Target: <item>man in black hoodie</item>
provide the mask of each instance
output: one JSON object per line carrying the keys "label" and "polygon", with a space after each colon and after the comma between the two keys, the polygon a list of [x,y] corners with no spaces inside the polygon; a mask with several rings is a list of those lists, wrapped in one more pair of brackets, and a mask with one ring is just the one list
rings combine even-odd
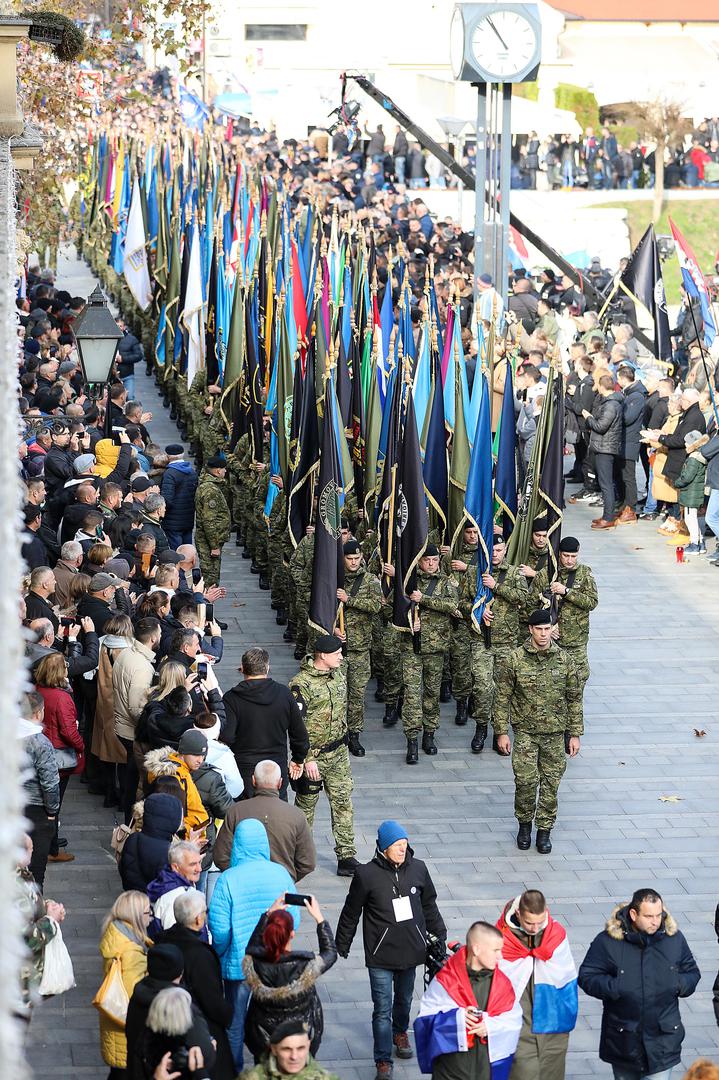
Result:
{"label": "man in black hoodie", "polygon": [[265,649],[251,648],[243,654],[240,669],[244,679],[225,694],[223,699],[226,712],[226,722],[223,726],[221,738],[233,751],[244,783],[244,797],[249,798],[253,793],[252,778],[255,766],[260,761],[268,759],[277,762],[282,772],[282,785],[279,796],[286,801],[288,777],[287,754],[288,736],[292,762],[300,772],[309,748],[309,736],[297,704],[289,688],[269,678],[269,654]]}
{"label": "man in black hoodie", "polygon": [[182,952],[173,944],[157,944],[149,950],[147,958],[148,974],[135,985],[128,1007],[125,1029],[127,1044],[127,1080],[145,1080],[145,1072],[142,1060],[143,1037],[148,1013],[151,1003],[160,991],[181,982],[184,969],[184,960]]}

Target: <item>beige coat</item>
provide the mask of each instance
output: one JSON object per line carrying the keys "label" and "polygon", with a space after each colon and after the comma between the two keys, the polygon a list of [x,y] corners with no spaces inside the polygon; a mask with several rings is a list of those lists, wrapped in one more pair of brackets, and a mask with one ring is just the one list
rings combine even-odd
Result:
{"label": "beige coat", "polygon": [[77,574],[78,570],[75,566],[70,566],[62,560],[59,560],[54,569],[56,585],[55,590],[55,601],[61,610],[66,609],[69,605],[69,591],[70,583]]}
{"label": "beige coat", "polygon": [[120,737],[132,741],[135,734],[135,725],[145,705],[155,672],[154,667],[155,653],[147,646],[135,639],[131,648],[124,650],[113,667],[112,678],[114,701],[115,733]]}
{"label": "beige coat", "polygon": [[[664,471],[667,455],[667,448],[660,443],[650,442],[650,446],[654,448],[656,452],[653,464],[652,481],[652,494],[657,501],[676,503],[678,498],[677,489],[664,477]],[[670,434],[674,432],[680,419],[680,414],[668,417],[661,429],[661,434]]]}
{"label": "beige coat", "polygon": [[104,762],[116,764],[125,764],[128,756],[115,731],[113,676],[114,665],[123,654],[131,648],[131,643],[121,645],[128,639],[110,636],[105,638],[100,648],[97,675],[97,697],[91,749],[93,754]]}

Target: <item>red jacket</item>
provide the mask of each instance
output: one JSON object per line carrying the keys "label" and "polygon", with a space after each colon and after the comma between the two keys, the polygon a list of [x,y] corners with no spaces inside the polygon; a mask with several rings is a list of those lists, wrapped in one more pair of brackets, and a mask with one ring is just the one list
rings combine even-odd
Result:
{"label": "red jacket", "polygon": [[82,772],[84,765],[83,758],[84,744],[78,728],[76,707],[71,693],[67,690],[37,686],[37,690],[43,697],[45,704],[43,731],[55,748],[58,749],[70,747],[78,753],[78,763],[73,773]]}

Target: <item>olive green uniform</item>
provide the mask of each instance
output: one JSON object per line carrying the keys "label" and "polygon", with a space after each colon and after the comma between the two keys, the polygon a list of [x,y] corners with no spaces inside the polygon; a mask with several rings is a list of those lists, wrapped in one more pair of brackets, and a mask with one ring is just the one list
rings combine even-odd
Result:
{"label": "olive green uniform", "polygon": [[421,731],[432,733],[438,729],[440,721],[440,707],[439,698],[445,651],[450,632],[452,617],[456,615],[458,599],[457,590],[450,580],[439,573],[430,574],[420,570],[417,575],[417,588],[423,595],[417,606],[420,621],[419,640],[419,651],[415,651],[415,635],[400,632],[404,698],[402,712],[403,729],[407,738],[416,738]]}
{"label": "olive green uniform", "polygon": [[551,829],[556,819],[558,789],[566,767],[565,736],[581,736],[583,731],[582,690],[574,663],[568,652],[552,642],[548,650],[539,651],[530,637],[523,645],[509,652],[500,665],[495,696],[494,729],[497,735],[508,734],[510,716],[514,737],[512,760],[515,779],[515,815],[520,823],[536,822],[537,829]]}
{"label": "olive green uniform", "polygon": [[[472,690],[472,665],[471,660],[472,638],[470,627],[466,619],[453,619],[449,651],[449,659],[453,697],[458,701],[467,701]],[[441,567],[461,595],[467,570],[452,570],[450,561],[457,560],[466,563],[468,568],[477,565],[477,544],[471,545],[463,543],[457,554],[444,556]]]}
{"label": "olive green uniform", "polygon": [[[298,703],[308,731],[310,747],[305,761],[316,761],[330,806],[332,829],[335,840],[335,851],[339,861],[353,857],[356,853],[354,834],[352,800],[353,783],[347,741],[347,690],[345,674],[341,668],[331,671],[318,671],[311,657],[303,662],[300,672],[290,681],[289,686]],[[304,813],[311,829],[320,792],[305,794],[297,794],[295,804]]]}
{"label": "olive green uniform", "polygon": [[[589,677],[590,672],[587,652],[589,636],[589,613],[598,606],[598,594],[595,579],[589,567],[584,564],[578,564],[573,571],[560,567],[556,580],[569,588],[565,596],[557,596],[558,621],[559,633],[558,644],[570,653],[574,661],[583,689]],[[551,602],[547,569],[538,574],[533,583],[534,587],[533,592],[541,605],[545,606]]]}
{"label": "olive green uniform", "polygon": [[371,672],[370,654],[373,619],[379,614],[382,604],[382,593],[378,579],[361,565],[355,573],[345,571],[344,589],[348,597],[344,604],[344,620],[347,645],[346,658],[347,696],[347,720],[349,734],[359,733],[363,730],[365,693]]}
{"label": "olive green uniform", "polygon": [[221,572],[221,555],[211,555],[212,550],[221,548],[229,540],[231,520],[229,508],[224,489],[225,481],[203,470],[200,477],[195,497],[196,522],[195,531],[195,543],[203,576],[206,586],[218,584]]}

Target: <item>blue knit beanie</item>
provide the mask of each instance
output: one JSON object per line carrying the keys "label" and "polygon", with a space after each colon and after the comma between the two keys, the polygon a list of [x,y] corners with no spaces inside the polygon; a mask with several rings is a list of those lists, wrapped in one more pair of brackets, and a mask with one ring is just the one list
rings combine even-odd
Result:
{"label": "blue knit beanie", "polygon": [[383,852],[387,850],[392,844],[401,839],[408,839],[408,835],[406,829],[395,820],[388,820],[381,823],[378,829],[377,842],[379,850]]}

